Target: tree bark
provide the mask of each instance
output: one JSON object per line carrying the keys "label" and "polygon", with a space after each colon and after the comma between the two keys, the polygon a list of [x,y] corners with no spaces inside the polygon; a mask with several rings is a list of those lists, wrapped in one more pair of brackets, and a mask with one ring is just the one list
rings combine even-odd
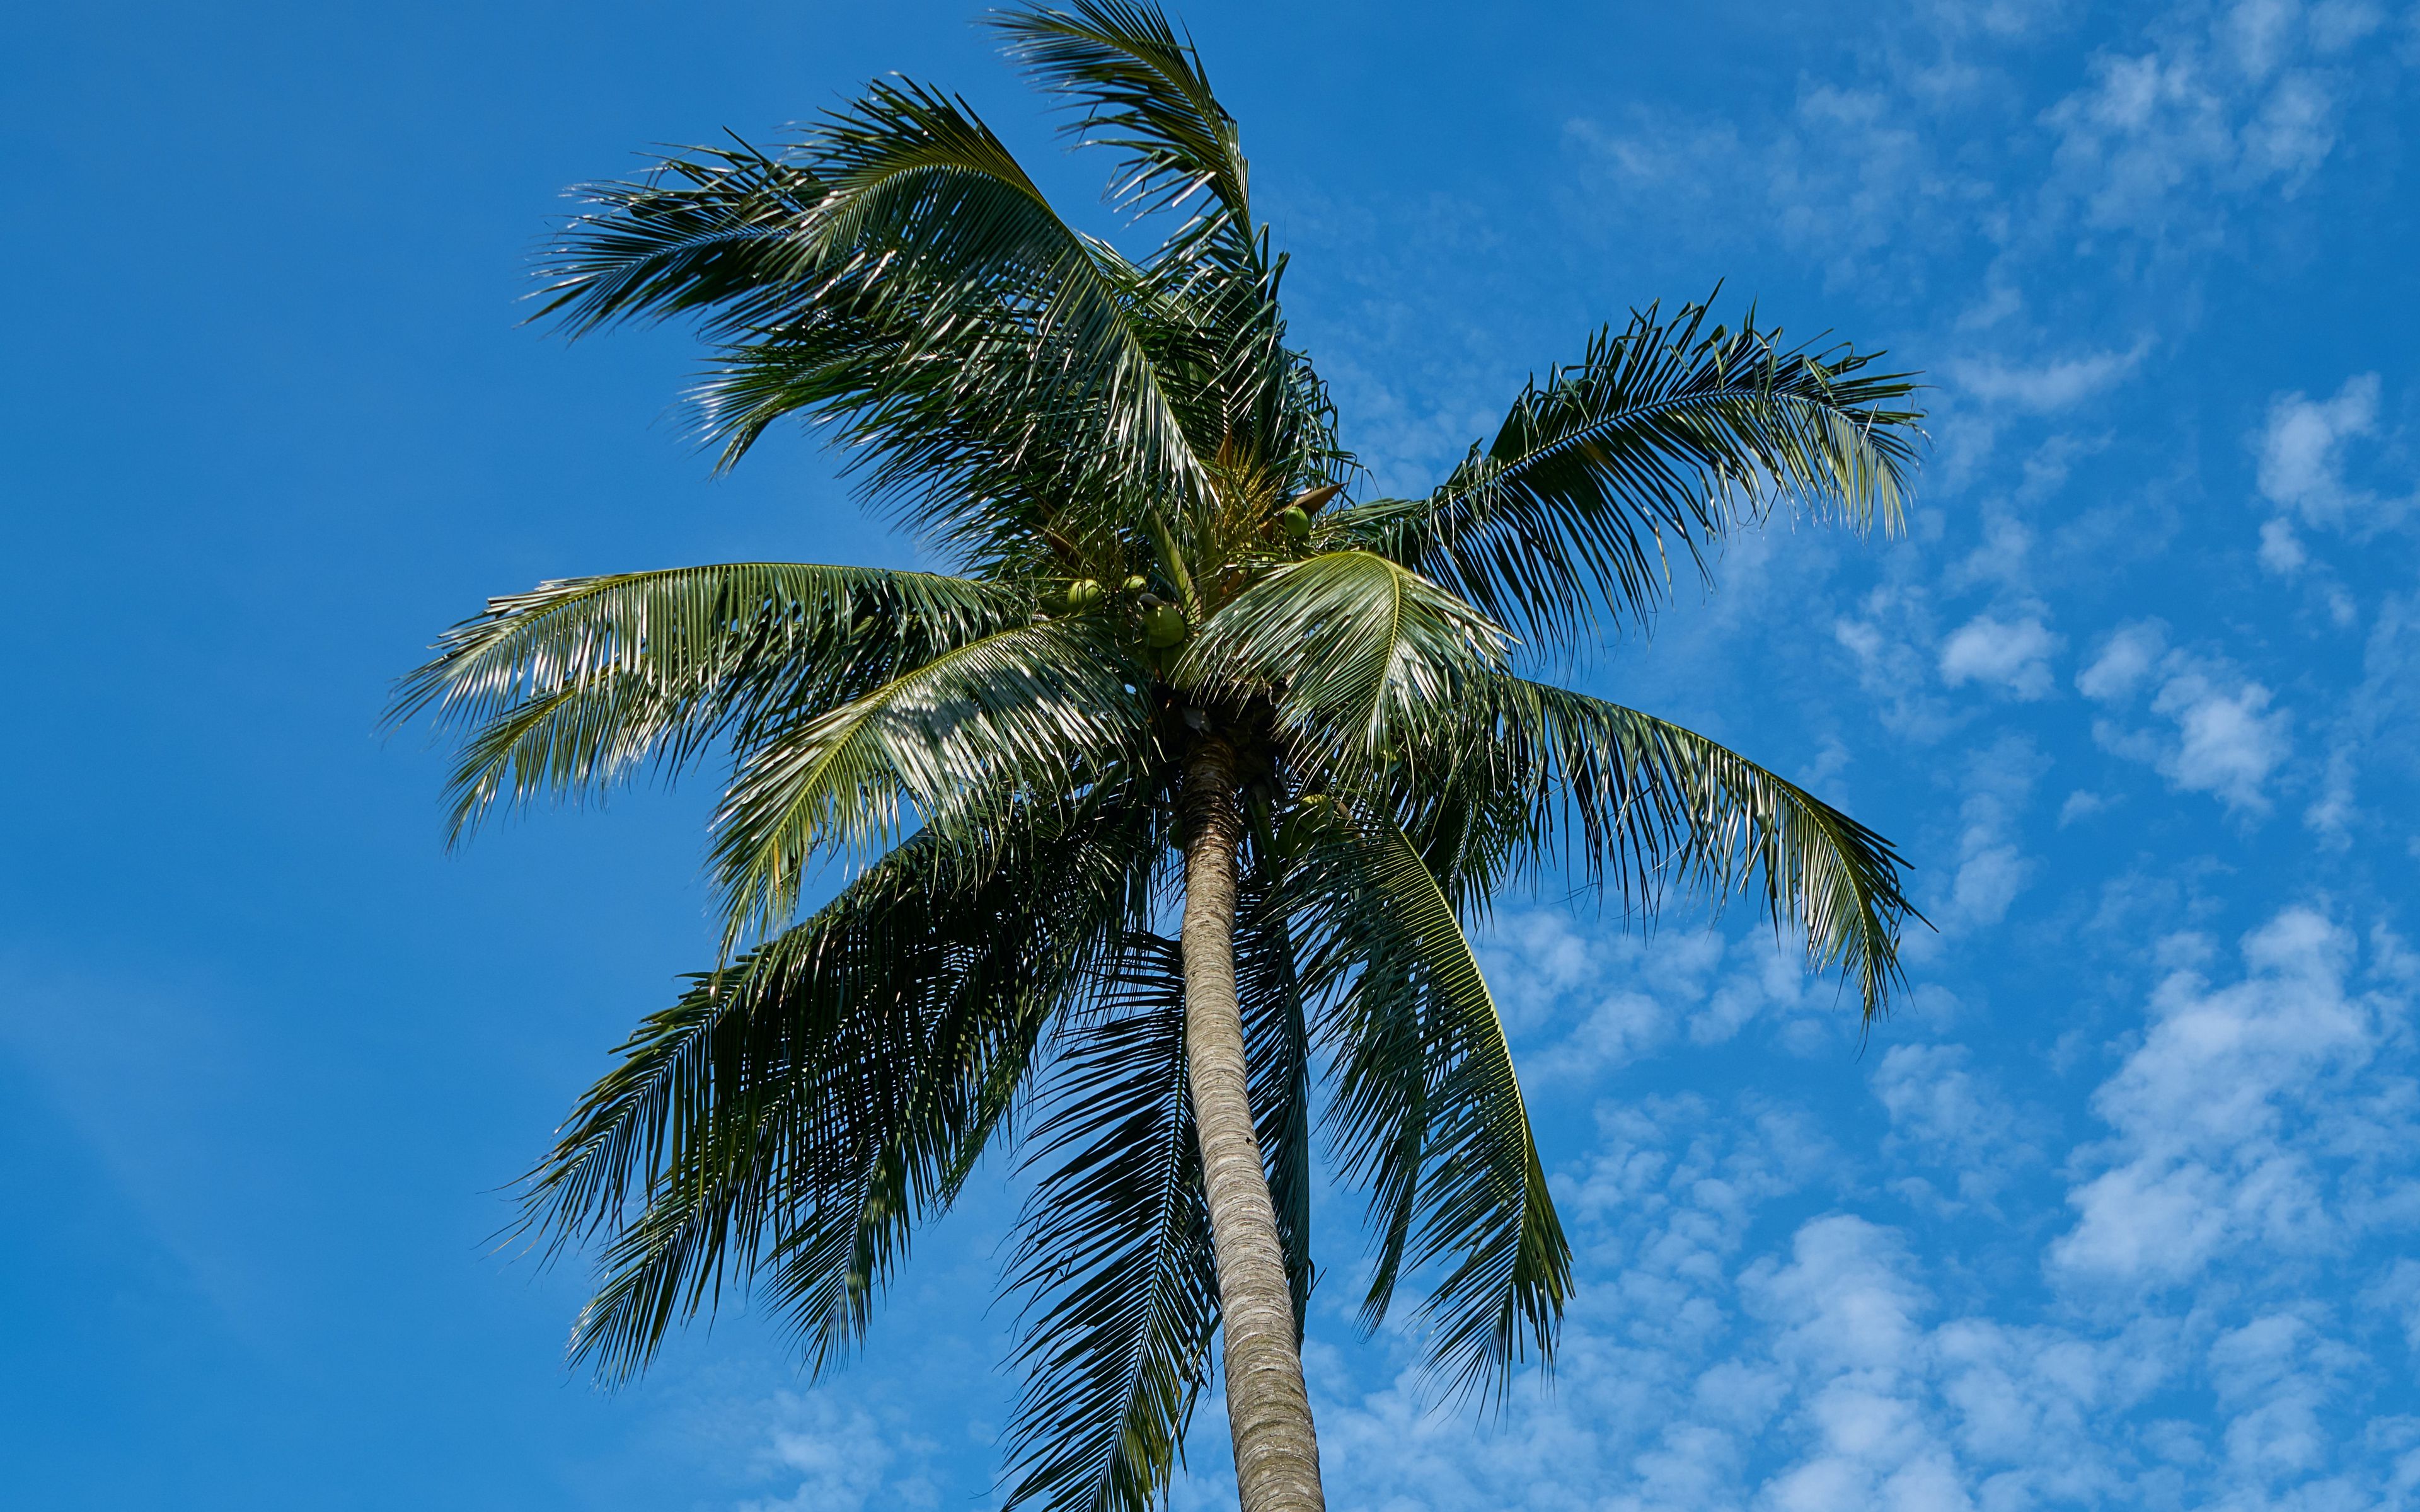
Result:
{"label": "tree bark", "polygon": [[1236,986],[1233,938],[1237,902],[1237,854],[1243,828],[1233,748],[1214,737],[1200,744],[1186,761],[1186,896],[1182,932],[1188,1085],[1200,1143],[1220,1296],[1225,1379],[1242,1512],[1325,1512],[1316,1444],[1301,1365],[1293,1304],[1276,1217],[1249,1100],[1249,1072]]}

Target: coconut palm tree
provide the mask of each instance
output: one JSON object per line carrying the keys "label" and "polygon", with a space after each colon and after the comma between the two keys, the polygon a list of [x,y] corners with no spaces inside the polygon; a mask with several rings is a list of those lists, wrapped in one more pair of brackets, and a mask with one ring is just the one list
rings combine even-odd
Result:
{"label": "coconut palm tree", "polygon": [[1022,1302],[1024,1395],[1008,1439],[1010,1504],[1140,1509],[1165,1489],[1218,1337],[1243,1506],[1294,1512],[1323,1504],[1298,1346],[1314,1274],[1308,1225],[1316,1125],[1339,1175],[1367,1190],[1374,1261],[1360,1317],[1376,1325],[1404,1282],[1442,1384],[1486,1394],[1554,1347],[1572,1267],[1500,1023],[1466,933],[1504,887],[1567,873],[1633,918],[1679,890],[1717,899],[1748,889],[1874,1012],[1895,982],[1902,862],[1882,838],[1789,782],[1679,725],[1526,676],[1637,622],[1730,531],[1784,503],[1860,524],[1896,519],[1915,427],[1907,381],[1849,347],[1786,347],[1754,318],[1727,329],[1699,304],[1634,314],[1519,393],[1499,430],[1421,498],[1371,498],[1310,359],[1288,343],[1278,294],[1286,261],[1251,214],[1246,162],[1191,43],[1145,0],[1077,0],[995,20],[1012,55],[1073,110],[1067,131],[1114,157],[1113,204],[1170,228],[1140,260],[1068,224],[965,101],[909,83],[880,82],[777,151],[738,145],[668,154],[643,180],[597,185],[548,258],[544,310],[575,335],[632,318],[691,317],[714,352],[694,401],[727,466],[787,416],[828,424],[864,485],[947,572],[762,562],[563,579],[490,602],[400,686],[396,711],[462,732],[452,790],[458,836],[495,808],[729,759],[709,851],[723,919],[723,955],[632,1035],[529,1180],[527,1222],[548,1244],[597,1243],[599,1276],[570,1349],[613,1379],[643,1368],[673,1325],[745,1283],[786,1316],[818,1371],[856,1346],[911,1240],[1011,1134],[1039,1173],[1005,1280]]}

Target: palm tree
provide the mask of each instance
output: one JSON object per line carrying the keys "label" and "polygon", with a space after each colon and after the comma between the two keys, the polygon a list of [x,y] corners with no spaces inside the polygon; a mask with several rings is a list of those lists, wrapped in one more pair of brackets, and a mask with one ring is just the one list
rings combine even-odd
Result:
{"label": "palm tree", "polygon": [[1704,305],[1637,313],[1518,393],[1501,428],[1424,498],[1362,498],[1326,390],[1280,318],[1282,258],[1250,213],[1246,162],[1191,43],[1145,0],[1080,0],[995,19],[1013,56],[1074,110],[1068,132],[1114,155],[1113,204],[1173,227],[1140,261],[1071,227],[961,99],[883,82],[777,152],[740,145],[672,153],[641,181],[597,185],[550,256],[544,310],[575,335],[630,318],[694,317],[715,353],[694,399],[726,466],[784,416],[828,424],[865,485],[951,573],[761,562],[566,579],[489,602],[399,687],[396,711],[463,732],[452,789],[458,838],[492,809],[730,756],[709,852],[724,920],[722,958],[632,1035],[529,1180],[526,1221],[549,1246],[601,1240],[598,1282],[570,1347],[610,1379],[642,1369],[673,1325],[745,1282],[784,1313],[817,1371],[849,1352],[911,1239],[1012,1132],[1041,1171],[1005,1280],[1021,1299],[1026,1388],[1008,1441],[1010,1504],[1140,1509],[1165,1489],[1219,1335],[1242,1505],[1262,1512],[1323,1504],[1298,1346],[1310,1290],[1313,1125],[1369,1199],[1374,1264],[1360,1316],[1374,1326],[1410,1276],[1433,1367],[1447,1388],[1498,1392],[1530,1350],[1550,1358],[1572,1270],[1504,1035],[1465,931],[1504,887],[1566,869],[1630,916],[1680,888],[1718,899],[1747,887],[1875,1012],[1895,982],[1902,862],[1883,839],[1789,782],[1678,725],[1522,675],[1651,612],[1677,551],[1692,562],[1776,502],[1893,523],[1915,434],[1909,383],[1848,347],[1787,347],[1755,321],[1709,328]]}

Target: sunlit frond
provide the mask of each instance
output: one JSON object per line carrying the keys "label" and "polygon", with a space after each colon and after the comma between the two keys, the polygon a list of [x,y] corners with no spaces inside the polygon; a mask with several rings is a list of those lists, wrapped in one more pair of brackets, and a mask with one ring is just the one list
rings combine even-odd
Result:
{"label": "sunlit frond", "polygon": [[1087,786],[1115,765],[1147,759],[1150,746],[1148,676],[1096,618],[1064,618],[1006,629],[958,646],[839,707],[773,734],[746,754],[714,822],[713,871],[725,897],[728,931],[774,926],[795,908],[817,858],[838,852],[865,852],[888,845],[916,820],[968,850],[980,850],[988,818],[1007,795],[1025,794],[1043,803]]}
{"label": "sunlit frond", "polygon": [[1064,98],[1081,115],[1066,131],[1079,142],[1109,147],[1121,156],[1121,175],[1109,191],[1113,204],[1138,215],[1175,208],[1191,212],[1170,247],[1180,258],[1213,249],[1232,267],[1249,267],[1258,261],[1249,206],[1248,170],[1234,120],[1216,98],[1195,48],[1157,7],[1119,0],[1070,0],[1066,8],[1011,11],[992,23],[1009,39],[1009,52],[1042,86]]}
{"label": "sunlit frond", "polygon": [[1155,361],[1147,277],[1061,219],[1001,141],[959,100],[908,83],[877,82],[778,158],[746,147],[676,154],[638,183],[590,186],[591,211],[569,224],[550,260],[547,304],[575,333],[616,318],[691,314],[723,347],[723,361],[697,393],[702,418],[730,464],[783,415],[833,422],[876,493],[890,497],[940,540],[998,531],[983,511],[1003,498],[1027,506],[1052,496],[1201,497],[1210,485],[1180,413],[1185,386]]}
{"label": "sunlit frond", "polygon": [[1408,739],[1466,684],[1497,674],[1503,666],[1502,632],[1459,599],[1395,563],[1368,552],[1341,550],[1278,566],[1203,625],[1173,675],[1178,685],[1209,696],[1265,695],[1275,702],[1280,726],[1315,763],[1368,766]]}
{"label": "sunlit frond", "polygon": [[1776,496],[1856,522],[1897,523],[1919,417],[1901,404],[1914,387],[1906,375],[1869,372],[1878,354],[1780,345],[1780,332],[1757,328],[1752,309],[1741,330],[1706,329],[1709,306],[1686,303],[1668,321],[1653,306],[1592,339],[1580,363],[1556,369],[1527,386],[1491,444],[1473,448],[1467,460],[1427,500],[1377,500],[1340,513],[1326,526],[1329,539],[1364,544],[1419,570],[1544,644],[1571,646],[1591,630],[1642,618],[1669,592],[1671,555],[1683,554],[1702,571],[1706,548],[1742,519],[1760,517]]}
{"label": "sunlit frond", "polygon": [[450,629],[436,644],[437,656],[399,683],[390,718],[399,723],[422,713],[468,734],[450,783],[455,834],[466,833],[495,803],[591,795],[656,763],[676,770],[721,736],[743,745],[769,719],[809,717],[959,645],[1032,619],[1032,603],[1007,585],[914,572],[801,563],[744,563],[560,580],[490,601],[485,613]]}
{"label": "sunlit frond", "polygon": [[626,320],[653,320],[699,312],[710,335],[747,331],[814,298],[820,248],[804,227],[829,189],[808,166],[737,142],[731,147],[690,147],[664,158],[639,180],[596,182],[573,191],[589,208],[570,221],[540,259],[537,320],[554,319],[573,337]]}

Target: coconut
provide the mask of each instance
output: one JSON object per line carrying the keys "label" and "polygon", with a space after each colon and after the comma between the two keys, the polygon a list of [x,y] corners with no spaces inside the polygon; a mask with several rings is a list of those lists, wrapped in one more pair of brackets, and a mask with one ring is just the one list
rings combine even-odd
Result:
{"label": "coconut", "polygon": [[1144,619],[1146,643],[1153,648],[1165,649],[1180,644],[1187,638],[1187,628],[1183,612],[1175,605],[1163,603],[1148,610]]}

